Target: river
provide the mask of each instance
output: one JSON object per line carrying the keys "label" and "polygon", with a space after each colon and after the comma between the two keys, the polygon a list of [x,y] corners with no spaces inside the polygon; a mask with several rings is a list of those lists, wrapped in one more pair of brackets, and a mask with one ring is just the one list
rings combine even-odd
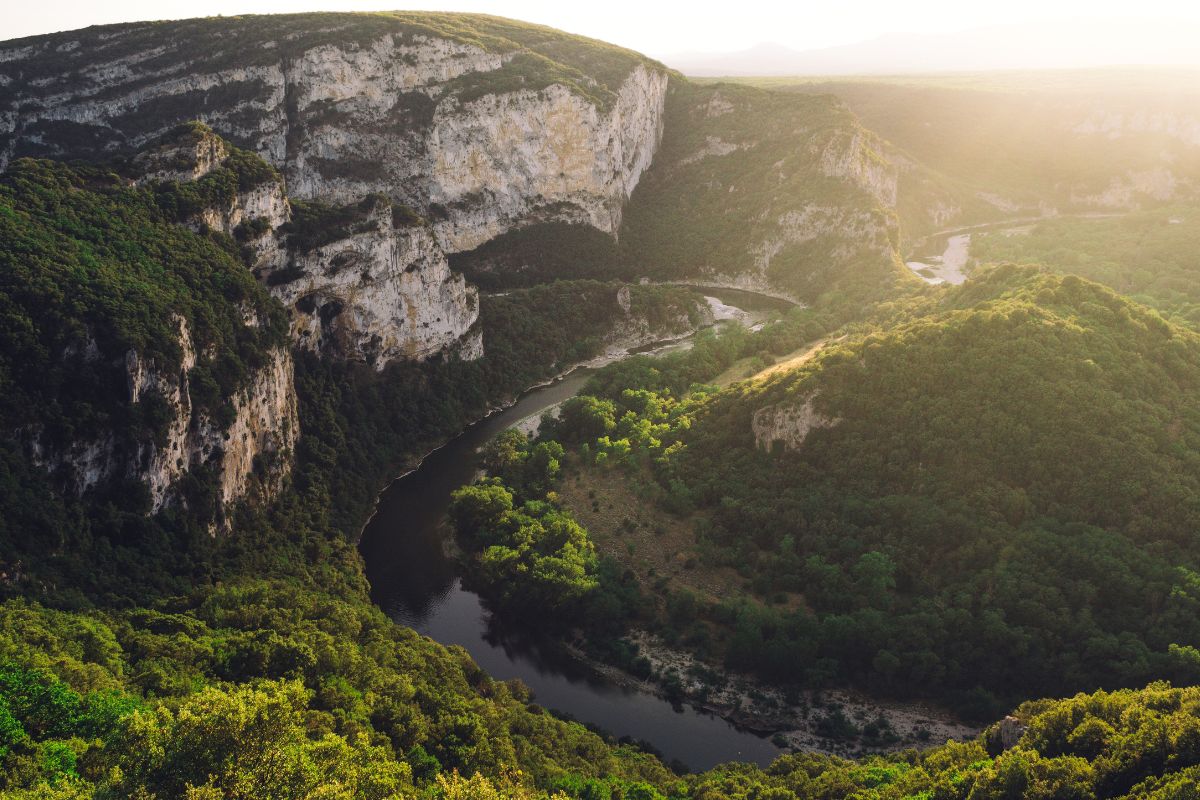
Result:
{"label": "river", "polygon": [[928,283],[960,285],[966,281],[972,234],[977,233],[997,232],[1018,233],[1026,232],[1039,222],[1068,218],[1081,219],[1099,219],[1125,216],[1127,212],[1078,212],[1080,213],[1054,214],[1032,217],[1023,217],[978,224],[951,230],[944,230],[924,237],[915,243],[905,263],[908,268]]}
{"label": "river", "polygon": [[[381,494],[375,515],[363,530],[360,545],[373,598],[392,619],[442,643],[463,646],[487,673],[500,680],[518,678],[532,690],[538,703],[618,736],[646,741],[667,759],[699,771],[733,759],[767,765],[781,752],[770,740],[736,728],[723,719],[688,706],[676,707],[648,691],[633,690],[607,682],[573,660],[556,654],[556,648],[542,646],[526,632],[509,629],[485,608],[479,596],[463,587],[456,562],[445,554],[446,517],[452,491],[474,479],[476,450],[495,434],[578,393],[594,370],[581,367],[553,383],[528,391],[515,404],[472,425],[423,460],[419,468],[396,480]],[[780,301],[743,292],[703,289],[726,304],[763,311],[780,307]],[[678,343],[650,350],[656,353],[680,348]]]}

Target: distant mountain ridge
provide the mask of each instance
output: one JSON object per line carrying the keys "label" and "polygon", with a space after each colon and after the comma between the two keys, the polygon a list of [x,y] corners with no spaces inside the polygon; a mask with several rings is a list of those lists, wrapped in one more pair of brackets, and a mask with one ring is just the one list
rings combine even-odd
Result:
{"label": "distant mountain ridge", "polygon": [[691,76],[854,75],[871,74],[909,74],[929,72],[1019,69],[1049,69],[1123,65],[1200,65],[1200,52],[1194,43],[1200,38],[1200,24],[1189,20],[1062,20],[981,27],[950,33],[890,33],[857,43],[801,51],[771,41],[740,51],[724,53],[681,53],[662,57],[667,65]]}

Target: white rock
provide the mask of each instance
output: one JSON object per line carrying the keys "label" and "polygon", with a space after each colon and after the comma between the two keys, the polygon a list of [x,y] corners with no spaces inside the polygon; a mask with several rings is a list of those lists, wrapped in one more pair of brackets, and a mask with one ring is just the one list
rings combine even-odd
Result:
{"label": "white rock", "polygon": [[[456,347],[477,321],[479,310],[477,291],[450,269],[446,257],[427,226],[395,227],[388,205],[382,204],[371,214],[372,229],[320,247],[313,252],[295,255],[288,268],[296,276],[285,282],[273,281],[269,272],[266,279],[271,292],[292,311],[292,334],[299,347],[369,363],[379,370],[395,359],[421,360]],[[479,358],[483,345],[477,341],[457,348],[458,358]]]}
{"label": "white rock", "polygon": [[752,418],[752,430],[755,438],[756,446],[769,452],[773,449],[776,442],[782,442],[785,450],[794,450],[799,448],[813,429],[834,427],[841,420],[827,417],[816,411],[815,406],[816,393],[808,395],[803,401],[783,402],[764,407],[756,411]]}

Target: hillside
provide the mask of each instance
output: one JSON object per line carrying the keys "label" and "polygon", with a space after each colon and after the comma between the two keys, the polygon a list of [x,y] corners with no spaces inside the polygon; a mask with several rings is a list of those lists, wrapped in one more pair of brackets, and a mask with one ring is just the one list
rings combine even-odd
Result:
{"label": "hillside", "polygon": [[1116,211],[1196,198],[1200,190],[1200,126],[1195,70],[1104,70],[987,73],[864,79],[749,78],[750,83],[780,90],[835,95],[844,101],[865,126],[927,168],[962,187],[956,198],[962,214],[954,221],[965,224],[986,219],[1078,211]]}
{"label": "hillside", "polygon": [[665,138],[657,158],[632,197],[620,232],[621,258],[656,277],[675,279],[690,277],[760,289],[779,287],[808,302],[828,291],[886,292],[906,277],[895,267],[900,235],[896,213],[898,172],[879,139],[860,127],[853,116],[827,98],[807,98],[728,85],[704,87],[676,81],[667,96]]}
{"label": "hillside", "polygon": [[1200,280],[1200,207],[1194,204],[1170,205],[1102,218],[1048,219],[1015,231],[981,232],[972,236],[971,258],[978,263],[1012,262],[1043,265],[1058,272],[1075,274],[1104,284],[1160,311],[1167,317],[1194,326],[1200,325]]}
{"label": "hillside", "polygon": [[[824,346],[815,356],[719,391],[688,384],[728,364],[699,353],[691,378],[632,364],[615,367],[548,432],[574,449],[576,470],[627,469],[633,494],[682,518],[682,526],[659,519],[654,533],[680,550],[641,583],[649,598],[625,604],[623,611],[737,670],[753,671],[775,682],[805,686],[854,683],[888,694],[935,694],[974,714],[991,714],[999,699],[1143,682],[1161,676],[1197,680],[1191,647],[1200,636],[1193,613],[1199,418],[1192,399],[1200,383],[1200,338],[1094,283],[1002,266],[956,289],[893,308],[867,331]],[[645,515],[628,515],[609,548],[632,548]],[[592,495],[591,510],[576,502],[568,509],[584,526],[607,498]],[[512,485],[525,497],[537,490],[526,469]]]}
{"label": "hillside", "polygon": [[[0,177],[0,298],[6,346],[0,372],[6,477],[4,535],[9,563],[21,554],[62,548],[80,521],[55,517],[41,487],[48,481],[72,499],[88,495],[134,517],[159,511],[181,499],[201,524],[222,518],[227,505],[246,496],[278,497],[299,430],[285,312],[252,277],[231,237],[199,235],[183,225],[188,194],[179,184],[161,185],[158,192],[131,186],[111,170],[70,167],[47,161],[19,161]],[[273,173],[259,161],[257,169],[223,169],[196,193],[235,194],[273,179]],[[36,503],[21,502],[21,496],[39,497]]]}

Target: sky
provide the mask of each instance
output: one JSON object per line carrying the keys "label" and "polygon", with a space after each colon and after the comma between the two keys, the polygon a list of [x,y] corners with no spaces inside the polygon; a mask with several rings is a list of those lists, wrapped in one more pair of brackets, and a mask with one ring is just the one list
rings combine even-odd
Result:
{"label": "sky", "polygon": [[252,13],[279,13],[292,11],[383,10],[410,8],[482,12],[537,22],[619,44],[657,57],[690,52],[729,52],[771,41],[801,50],[855,43],[888,33],[947,33],[984,26],[1054,19],[1119,19],[1133,17],[1200,21],[1200,2],[1175,0],[928,0],[733,0],[678,2],[635,0],[424,0],[412,6],[393,0],[116,0],[4,0],[0,9],[0,40],[114,22]]}

